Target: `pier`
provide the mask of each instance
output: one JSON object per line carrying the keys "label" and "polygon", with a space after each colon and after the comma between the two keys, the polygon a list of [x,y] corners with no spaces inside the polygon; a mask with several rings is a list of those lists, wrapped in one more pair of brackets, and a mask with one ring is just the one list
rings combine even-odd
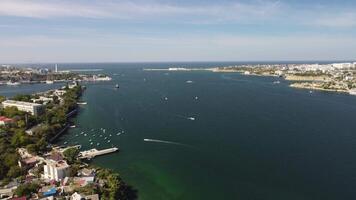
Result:
{"label": "pier", "polygon": [[92,149],[85,151],[81,151],[79,154],[79,158],[82,159],[91,159],[97,156],[98,156],[111,153],[118,151],[118,148],[117,147],[113,147],[113,148],[104,149],[102,150]]}

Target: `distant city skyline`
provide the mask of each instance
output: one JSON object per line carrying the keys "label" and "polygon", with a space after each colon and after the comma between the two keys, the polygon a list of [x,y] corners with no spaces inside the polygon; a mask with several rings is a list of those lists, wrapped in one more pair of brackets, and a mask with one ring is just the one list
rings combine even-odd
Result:
{"label": "distant city skyline", "polygon": [[268,0],[238,1],[227,0],[219,1],[150,0],[118,1],[81,0],[77,1],[37,0],[30,1],[20,0],[0,0],[0,63],[25,63],[48,62],[56,63],[71,62],[141,62],[198,61],[280,61],[321,60],[356,60],[356,1],[318,0],[314,1],[300,0],[288,0],[272,1]]}

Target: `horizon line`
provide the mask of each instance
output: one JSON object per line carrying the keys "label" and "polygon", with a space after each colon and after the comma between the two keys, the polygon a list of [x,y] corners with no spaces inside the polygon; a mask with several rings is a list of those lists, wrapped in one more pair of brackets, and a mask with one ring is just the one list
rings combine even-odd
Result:
{"label": "horizon line", "polygon": [[128,64],[155,63],[264,63],[262,62],[269,63],[280,62],[292,63],[294,62],[299,63],[303,62],[308,63],[314,63],[323,62],[321,63],[330,62],[356,62],[356,59],[343,59],[319,60],[313,59],[311,60],[240,60],[242,61],[233,60],[217,61],[219,60],[203,61],[150,61],[97,61],[93,62],[89,61],[71,61],[73,62],[68,61],[54,62],[55,61],[41,62],[8,62],[0,63],[2,65],[13,65],[20,64],[18,65],[46,64]]}

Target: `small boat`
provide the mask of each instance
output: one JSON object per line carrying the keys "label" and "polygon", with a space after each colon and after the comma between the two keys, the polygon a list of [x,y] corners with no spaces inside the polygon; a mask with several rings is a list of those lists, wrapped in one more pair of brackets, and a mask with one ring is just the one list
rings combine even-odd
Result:
{"label": "small boat", "polygon": [[195,100],[198,100],[198,97],[196,95]]}
{"label": "small boat", "polygon": [[168,97],[163,98],[167,101],[168,99]]}
{"label": "small boat", "polygon": [[70,128],[76,128],[76,126],[75,125],[71,125]]}
{"label": "small boat", "polygon": [[311,91],[310,89],[309,93],[313,93],[312,89]]}
{"label": "small boat", "polygon": [[95,144],[98,146],[101,144],[99,143]]}
{"label": "small boat", "polygon": [[78,105],[87,105],[87,102],[77,102]]}
{"label": "small boat", "polygon": [[119,84],[117,84],[116,83],[115,88],[119,88]]}
{"label": "small boat", "polygon": [[187,83],[193,83],[193,81],[189,80],[187,81],[185,82]]}
{"label": "small boat", "polygon": [[108,140],[107,143],[110,143],[112,141]]}
{"label": "small boat", "polygon": [[279,84],[281,82],[279,81],[274,81],[273,84]]}
{"label": "small boat", "polygon": [[196,119],[193,117],[188,117],[187,119],[194,121]]}
{"label": "small boat", "polygon": [[21,85],[19,84],[21,83],[17,82],[8,81],[6,84],[10,86],[16,86]]}

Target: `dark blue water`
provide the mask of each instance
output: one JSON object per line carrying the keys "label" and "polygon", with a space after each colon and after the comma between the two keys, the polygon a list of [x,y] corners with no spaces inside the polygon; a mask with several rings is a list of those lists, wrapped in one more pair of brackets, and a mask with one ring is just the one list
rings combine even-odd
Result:
{"label": "dark blue water", "polygon": [[[94,163],[102,166],[109,167],[119,172],[127,182],[137,188],[140,199],[298,199],[356,199],[356,175],[356,123],[356,98],[343,94],[320,92],[309,93],[309,91],[290,88],[285,80],[279,84],[272,84],[276,78],[247,76],[231,73],[142,71],[145,67],[198,66],[215,66],[220,64],[215,63],[171,64],[144,63],[130,64],[80,64],[64,66],[70,68],[102,68],[103,72],[113,75],[114,81],[95,84],[89,84],[83,98],[89,104],[81,107],[81,111],[75,120],[79,128],[73,129],[58,142],[63,144],[66,140],[69,144],[80,143],[85,148],[102,148],[117,146],[122,150],[118,153],[97,158]],[[152,142],[144,142],[145,138],[175,142],[183,145]],[[113,87],[117,83],[121,86],[118,90]],[[190,84],[186,83],[187,79],[194,82]],[[88,136],[80,135],[83,130]],[[106,128],[105,134],[99,128]],[[187,119],[194,116],[194,121]],[[125,132],[117,135],[120,130]]]}

